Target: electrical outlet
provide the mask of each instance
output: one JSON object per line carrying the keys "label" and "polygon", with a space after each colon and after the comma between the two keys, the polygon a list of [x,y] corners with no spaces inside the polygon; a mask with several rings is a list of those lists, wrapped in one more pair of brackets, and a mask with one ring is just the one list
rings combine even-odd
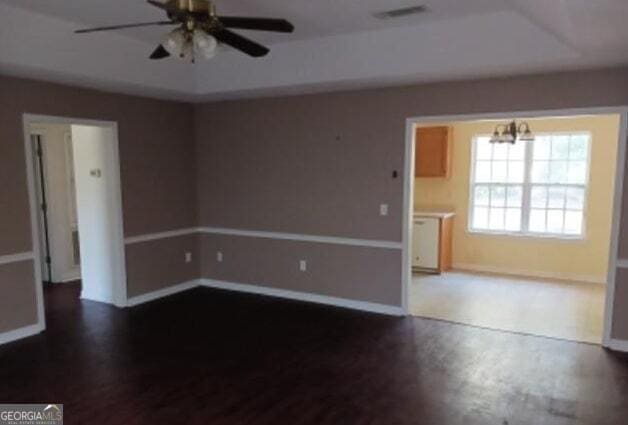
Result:
{"label": "electrical outlet", "polygon": [[380,207],[380,215],[383,216],[387,216],[388,214],[388,204],[381,204]]}
{"label": "electrical outlet", "polygon": [[191,263],[192,261],[192,253],[190,252],[186,252],[185,255],[185,262],[187,263]]}
{"label": "electrical outlet", "polygon": [[299,263],[299,269],[302,273],[303,272],[307,271],[307,261],[305,260],[300,260]]}
{"label": "electrical outlet", "polygon": [[216,258],[217,262],[222,262],[223,260],[223,253],[220,251],[218,251],[216,255]]}

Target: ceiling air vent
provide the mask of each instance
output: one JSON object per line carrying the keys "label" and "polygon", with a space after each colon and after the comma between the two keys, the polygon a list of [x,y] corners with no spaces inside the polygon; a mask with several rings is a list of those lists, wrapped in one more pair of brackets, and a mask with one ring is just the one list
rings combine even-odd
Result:
{"label": "ceiling air vent", "polygon": [[413,6],[401,8],[375,13],[374,16],[379,19],[392,19],[405,17],[424,13],[428,11],[427,6],[423,5],[417,5]]}

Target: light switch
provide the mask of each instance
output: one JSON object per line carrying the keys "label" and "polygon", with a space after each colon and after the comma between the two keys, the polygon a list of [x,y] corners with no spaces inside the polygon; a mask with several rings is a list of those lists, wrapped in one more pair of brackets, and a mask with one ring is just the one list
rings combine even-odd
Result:
{"label": "light switch", "polygon": [[216,255],[216,258],[217,262],[222,262],[223,260],[223,253],[219,251],[218,251]]}
{"label": "light switch", "polygon": [[191,263],[192,261],[192,253],[190,252],[186,252],[185,255],[185,262],[187,263]]}
{"label": "light switch", "polygon": [[299,269],[302,273],[303,272],[307,271],[307,261],[305,260],[300,260],[299,265]]}
{"label": "light switch", "polygon": [[380,207],[380,215],[383,216],[387,216],[388,214],[388,204],[381,204]]}

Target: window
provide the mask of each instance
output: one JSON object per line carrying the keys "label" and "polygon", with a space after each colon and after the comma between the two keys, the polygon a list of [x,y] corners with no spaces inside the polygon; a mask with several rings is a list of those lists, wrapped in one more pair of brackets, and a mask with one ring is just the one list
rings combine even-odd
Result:
{"label": "window", "polygon": [[522,234],[543,236],[580,237],[584,235],[584,211],[588,174],[590,135],[586,133],[554,133],[550,134],[538,134],[533,142],[518,142],[514,144],[491,144],[488,136],[477,136],[473,142],[473,157],[469,227],[471,231]]}

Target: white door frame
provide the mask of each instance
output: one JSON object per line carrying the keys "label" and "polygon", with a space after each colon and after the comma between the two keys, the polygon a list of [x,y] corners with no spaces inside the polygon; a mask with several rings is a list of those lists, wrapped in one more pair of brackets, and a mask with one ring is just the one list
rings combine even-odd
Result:
{"label": "white door frame", "polygon": [[618,249],[622,199],[628,128],[628,106],[596,107],[567,109],[467,114],[460,114],[440,116],[409,117],[406,121],[403,209],[402,232],[402,310],[409,315],[409,291],[412,279],[411,258],[411,244],[412,220],[414,205],[414,185],[415,129],[417,124],[454,121],[494,120],[519,118],[560,117],[582,115],[595,115],[616,114],[620,115],[620,124],[614,193],[608,270],[602,345],[606,347],[615,348],[626,345],[612,339],[612,322],[614,302],[616,270],[618,261],[621,265]]}
{"label": "white door frame", "polygon": [[118,129],[117,122],[31,114],[23,114],[23,130],[30,212],[31,230],[34,258],[36,294],[38,307],[38,324],[45,330],[45,315],[42,283],[41,252],[39,241],[40,234],[37,197],[31,140],[31,124],[57,124],[94,126],[111,128],[113,137],[114,169],[114,207],[117,212],[115,219],[116,232],[113,236],[119,249],[117,250],[118,262],[121,266],[115,273],[118,277],[112,289],[114,304],[119,307],[127,307],[127,288],[124,235],[123,228],[122,198],[121,187]]}

